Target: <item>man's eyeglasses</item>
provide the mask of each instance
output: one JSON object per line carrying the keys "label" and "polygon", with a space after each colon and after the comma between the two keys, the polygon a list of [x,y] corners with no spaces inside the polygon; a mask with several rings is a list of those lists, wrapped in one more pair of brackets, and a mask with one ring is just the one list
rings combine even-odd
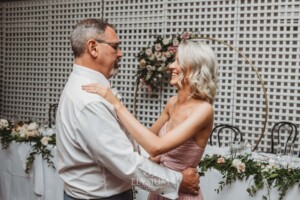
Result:
{"label": "man's eyeglasses", "polygon": [[119,48],[120,42],[116,43],[108,42],[103,40],[97,39],[95,39],[96,42],[101,43],[107,44],[110,45],[116,52],[120,47]]}

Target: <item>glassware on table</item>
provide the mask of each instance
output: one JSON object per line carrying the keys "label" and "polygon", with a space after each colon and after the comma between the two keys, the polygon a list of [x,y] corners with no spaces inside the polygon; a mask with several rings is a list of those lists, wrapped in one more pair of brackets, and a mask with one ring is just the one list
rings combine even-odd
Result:
{"label": "glassware on table", "polygon": [[48,126],[48,122],[45,121],[45,122],[40,123],[39,130],[39,132],[43,135],[45,134],[43,133],[47,130]]}
{"label": "glassware on table", "polygon": [[294,143],[287,143],[286,146],[286,152],[287,162],[289,166],[289,167],[294,168],[295,166],[295,160],[296,158],[294,153],[295,147]]}
{"label": "glassware on table", "polygon": [[276,164],[280,166],[284,166],[287,165],[286,161],[284,157],[284,149],[280,146],[282,145],[278,144],[276,150]]}
{"label": "glassware on table", "polygon": [[236,156],[240,154],[241,148],[241,143],[236,141],[232,141],[234,142],[230,142],[229,145],[229,149],[231,156],[235,157]]}
{"label": "glassware on table", "polygon": [[244,154],[249,155],[253,154],[252,153],[252,146],[250,142],[246,142],[244,145]]}

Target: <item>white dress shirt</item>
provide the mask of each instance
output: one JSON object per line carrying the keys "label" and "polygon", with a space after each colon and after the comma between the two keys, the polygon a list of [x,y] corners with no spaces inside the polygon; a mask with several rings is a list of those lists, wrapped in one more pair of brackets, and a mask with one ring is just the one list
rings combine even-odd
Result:
{"label": "white dress shirt", "polygon": [[133,146],[128,137],[120,125],[113,106],[103,98],[98,95],[87,92],[81,89],[81,85],[98,82],[102,85],[110,86],[109,81],[100,73],[85,67],[74,65],[73,70],[63,91],[60,100],[56,119],[58,171],[60,176],[63,180],[66,193],[73,197],[83,199],[103,198],[118,194],[131,188],[132,184],[137,185],[149,191],[153,191],[159,193],[167,198],[174,199],[178,197],[178,191],[182,178],[181,173],[162,167],[135,152]]}

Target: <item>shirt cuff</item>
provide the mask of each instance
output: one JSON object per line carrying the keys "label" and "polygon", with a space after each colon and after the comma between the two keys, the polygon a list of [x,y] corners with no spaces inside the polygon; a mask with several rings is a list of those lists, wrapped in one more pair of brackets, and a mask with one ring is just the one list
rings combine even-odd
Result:
{"label": "shirt cuff", "polygon": [[180,185],[182,181],[182,173],[178,172],[175,172],[176,179],[177,181],[176,185],[177,190],[173,192],[161,192],[160,195],[169,199],[177,199],[178,197],[178,196]]}

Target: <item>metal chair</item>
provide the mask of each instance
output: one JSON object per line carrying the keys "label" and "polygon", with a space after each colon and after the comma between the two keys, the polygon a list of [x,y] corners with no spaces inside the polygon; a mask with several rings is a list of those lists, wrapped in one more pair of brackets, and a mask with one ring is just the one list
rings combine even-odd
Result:
{"label": "metal chair", "polygon": [[220,147],[221,147],[220,136],[221,131],[224,129],[229,129],[234,133],[234,137],[233,141],[237,141],[237,137],[240,136],[240,142],[243,142],[243,135],[239,128],[234,126],[225,124],[220,124],[222,125],[218,125],[214,127],[211,133],[210,138],[210,145],[212,145],[212,141],[213,133],[218,129],[217,133],[218,145]]}
{"label": "metal chair", "polygon": [[48,116],[48,124],[49,128],[52,128],[52,125],[56,124],[55,123],[56,113],[58,105],[59,104],[51,104],[49,105]]}
{"label": "metal chair", "polygon": [[[286,153],[287,143],[293,143],[294,143],[297,137],[298,133],[297,127],[294,123],[283,121],[279,122],[277,122],[273,127],[271,133],[271,153],[274,153],[274,134],[277,129],[277,137],[278,135],[277,143],[278,141],[277,145],[280,145],[280,130],[283,130],[281,129],[287,126],[290,127],[290,130],[288,134],[288,137],[284,145],[285,145],[284,150],[284,154]],[[294,132],[294,136],[295,137],[291,138],[293,134]],[[291,139],[291,142],[290,141]]]}

